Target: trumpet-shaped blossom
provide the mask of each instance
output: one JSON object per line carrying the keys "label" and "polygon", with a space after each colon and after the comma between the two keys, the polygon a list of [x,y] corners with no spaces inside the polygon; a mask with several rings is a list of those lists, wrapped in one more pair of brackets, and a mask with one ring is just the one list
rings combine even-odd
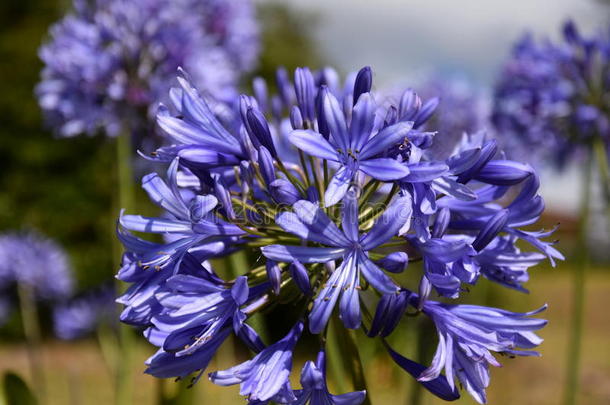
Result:
{"label": "trumpet-shaped blossom", "polygon": [[394,293],[399,289],[394,283],[368,256],[368,251],[377,247],[391,239],[405,224],[409,218],[410,200],[406,197],[399,198],[384,212],[367,233],[359,233],[357,200],[351,192],[345,199],[342,215],[342,230],[338,228],[322,210],[313,203],[302,200],[293,205],[293,213],[287,212],[279,215],[276,220],[279,225],[288,232],[296,234],[302,238],[325,245],[324,247],[315,247],[272,245],[261,248],[262,252],[268,259],[281,261],[307,263],[324,263],[341,258],[341,263],[332,273],[316,299],[309,318],[309,326],[312,333],[319,333],[324,329],[336,303],[340,299],[340,315],[346,327],[354,329],[360,327],[360,305],[359,301],[360,275],[381,293]]}
{"label": "trumpet-shaped blossom", "polygon": [[297,399],[291,389],[289,377],[292,366],[292,352],[303,330],[303,321],[298,321],[285,337],[272,345],[265,348],[251,360],[226,370],[214,372],[209,375],[210,380],[216,384],[224,386],[240,384],[240,394],[246,396],[252,401],[266,401],[272,399],[277,402],[290,403]]}
{"label": "trumpet-shaped blossom", "polygon": [[534,332],[545,326],[548,321],[529,317],[543,311],[546,307],[527,313],[514,313],[494,308],[469,305],[448,305],[432,301],[426,301],[423,306],[423,312],[431,318],[435,324],[439,339],[439,343],[430,367],[421,373],[418,379],[423,382],[437,378],[443,368],[452,389],[454,385],[454,378],[457,377],[469,393],[480,403],[486,403],[485,389],[489,384],[489,365],[501,366],[491,353],[492,352],[514,356],[534,356],[539,354],[531,350],[543,342]]}
{"label": "trumpet-shaped blossom", "polygon": [[326,383],[326,355],[324,351],[320,351],[315,362],[307,361],[303,367],[300,380],[302,387],[300,390],[295,390],[296,401],[292,402],[294,404],[303,405],[307,404],[312,405],[357,405],[363,402],[366,396],[366,391],[358,391],[337,395],[330,394]]}
{"label": "trumpet-shaped blossom", "polygon": [[331,180],[325,194],[325,203],[330,206],[340,201],[345,195],[355,175],[360,171],[378,180],[388,181],[401,179],[410,173],[408,168],[400,162],[383,156],[389,147],[405,142],[408,134],[413,126],[413,122],[401,122],[382,129],[373,134],[375,123],[375,116],[372,112],[376,110],[375,102],[368,93],[363,93],[358,99],[352,113],[352,121],[348,127],[340,105],[336,98],[327,90],[323,88],[320,95],[323,108],[323,112],[331,137],[327,140],[323,135],[310,130],[295,130],[289,136],[290,141],[299,149],[311,155],[333,162],[337,162],[341,165]]}

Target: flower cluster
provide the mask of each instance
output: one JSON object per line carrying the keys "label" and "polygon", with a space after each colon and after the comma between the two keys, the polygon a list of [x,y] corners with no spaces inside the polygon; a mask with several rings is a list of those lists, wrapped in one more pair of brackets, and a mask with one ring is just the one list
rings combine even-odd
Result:
{"label": "flower cluster", "polygon": [[[172,105],[159,109],[156,122],[172,144],[159,148],[149,159],[168,166],[165,178],[155,172],[143,177],[143,188],[164,213],[157,218],[121,213],[117,233],[126,250],[118,278],[131,285],[118,301],[124,305],[121,321],[145,328],[145,337],[159,349],[147,362],[147,372],[155,376],[199,379],[222,342],[233,333],[255,353],[252,359],[228,369],[209,373],[209,380],[222,386],[240,384],[240,392],[253,404],[279,403],[356,404],[365,400],[365,391],[331,396],[325,381],[326,335],[330,318],[336,315],[347,329],[360,329],[370,337],[380,339],[396,363],[437,396],[450,401],[459,397],[455,378],[480,402],[485,402],[485,389],[489,382],[489,365],[499,365],[492,353],[529,356],[541,341],[534,332],[546,324],[531,315],[478,306],[445,303],[464,294],[481,276],[510,288],[524,290],[529,268],[546,259],[563,259],[552,243],[543,240],[552,232],[524,230],[538,219],[544,208],[536,173],[530,166],[504,159],[494,140],[488,140],[483,133],[464,136],[447,159],[431,160],[424,152],[433,145],[435,132],[425,126],[436,109],[436,99],[424,101],[412,90],[403,91],[399,100],[377,99],[372,90],[372,70],[366,66],[342,84],[334,70],[297,68],[292,82],[286,70],[278,69],[274,95],[263,79],[254,79],[254,96],[241,95],[233,108],[212,109],[183,73],[178,79],[180,87],[172,90]],[[396,329],[407,312],[429,317],[438,330],[439,346],[429,368],[397,354],[384,339]],[[295,324],[276,343],[264,342],[249,321],[252,315],[276,305],[285,305]],[[301,373],[301,389],[292,389],[290,379],[294,349],[304,334],[321,337],[319,353],[306,362]],[[258,263],[246,268],[235,268],[233,277],[220,277],[209,260],[243,252]],[[419,284],[408,286],[401,275],[405,270],[419,274]],[[145,240],[134,233],[161,234],[165,239]],[[520,251],[518,240],[532,247],[533,251]]]}
{"label": "flower cluster", "polygon": [[526,159],[534,151],[541,157],[554,162],[561,167],[576,152],[590,146],[596,139],[604,142],[606,152],[610,147],[610,123],[607,112],[610,105],[607,95],[610,90],[610,78],[607,73],[610,62],[610,32],[604,31],[590,37],[583,36],[572,21],[567,21],[563,27],[563,38],[561,42],[555,43],[548,40],[538,42],[530,35],[525,35],[514,47],[511,58],[507,61],[495,89],[492,121],[508,147],[516,158]]}
{"label": "flower cluster", "polygon": [[84,337],[94,331],[103,324],[110,325],[117,321],[113,322],[116,312],[114,301],[115,289],[109,286],[102,286],[78,295],[56,305],[53,310],[53,323],[55,335],[59,338],[65,340],[72,340]]}
{"label": "flower cluster", "polygon": [[166,97],[177,67],[182,66],[188,68],[199,87],[222,99],[234,97],[240,73],[250,70],[256,62],[258,51],[258,29],[254,16],[253,6],[249,0],[149,0],[136,2],[125,0],[74,0],[74,11],[50,28],[50,40],[40,48],[39,54],[45,65],[41,82],[36,89],[39,102],[50,124],[63,136],[72,136],[83,133],[92,134],[102,128],[110,137],[118,134],[127,121],[131,131],[146,130],[147,114],[153,114],[158,102]]}
{"label": "flower cluster", "polygon": [[1,313],[8,315],[12,306],[12,296],[18,283],[29,290],[34,298],[45,301],[61,301],[70,296],[73,288],[73,281],[68,258],[62,248],[53,241],[33,232],[7,233],[0,236],[0,288],[2,292]]}

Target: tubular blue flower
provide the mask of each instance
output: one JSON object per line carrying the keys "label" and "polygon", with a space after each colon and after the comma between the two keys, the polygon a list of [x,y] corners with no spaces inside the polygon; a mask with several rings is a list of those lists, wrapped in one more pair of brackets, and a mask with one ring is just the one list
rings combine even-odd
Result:
{"label": "tubular blue flower", "polygon": [[308,360],[302,368],[300,381],[303,389],[294,391],[297,400],[291,403],[298,405],[303,405],[307,404],[314,405],[357,405],[362,403],[366,396],[366,391],[358,391],[337,395],[330,394],[326,383],[326,355],[323,350],[319,352],[315,363]]}
{"label": "tubular blue flower", "polygon": [[[208,168],[238,164],[239,160],[245,156],[245,150],[240,137],[228,131],[213,112],[208,104],[186,77],[185,73],[181,71],[181,77],[178,77],[179,88],[174,88],[171,99],[174,108],[180,117],[173,117],[167,108],[162,106],[157,114],[157,123],[163,132],[179,145],[189,145],[193,152],[189,152],[188,148],[183,152],[184,147],[174,147],[170,149],[166,148],[164,162],[179,156],[185,162],[197,167],[205,164]],[[209,154],[215,154],[216,158],[210,158]]]}
{"label": "tubular blue flower", "polygon": [[356,173],[361,171],[376,179],[385,181],[403,178],[409,173],[409,169],[398,161],[380,156],[390,147],[404,142],[413,126],[413,122],[401,122],[386,128],[373,135],[375,115],[375,103],[369,93],[363,93],[354,107],[352,120],[348,128],[345,117],[338,101],[328,90],[324,91],[322,100],[324,115],[330,130],[331,138],[327,140],[323,135],[311,130],[295,130],[289,136],[290,141],[298,148],[309,154],[320,158],[340,163],[340,167],[331,180],[325,194],[325,203],[329,206],[336,204],[344,197]]}
{"label": "tubular blue flower", "polygon": [[299,321],[283,339],[264,349],[251,360],[226,370],[210,373],[209,378],[213,383],[224,386],[240,384],[240,394],[246,396],[251,400],[258,401],[265,401],[272,399],[277,402],[294,402],[296,398],[290,386],[289,376],[292,366],[292,352],[303,330],[303,322]]}
{"label": "tubular blue flower", "polygon": [[369,330],[367,334],[370,337],[377,336],[386,337],[390,335],[397,326],[405,312],[409,301],[410,292],[406,290],[402,290],[396,294],[384,294],[379,301],[376,311]]}
{"label": "tubular blue flower", "polygon": [[[448,401],[453,401],[460,398],[460,394],[456,387],[450,385],[445,376],[440,375],[435,378],[424,381],[418,381],[421,385],[433,394],[442,399]],[[393,350],[384,340],[383,342],[393,360],[402,368],[417,379],[425,369],[426,371],[426,367],[403,356]]]}
{"label": "tubular blue flower", "polygon": [[465,267],[469,264],[472,265],[472,257],[477,253],[468,242],[453,237],[441,238],[431,238],[423,242],[414,237],[409,238],[411,244],[417,247],[423,256],[425,276],[430,283],[435,287],[438,293],[446,297],[457,298],[459,294],[461,282],[465,282],[473,284],[478,276],[478,268],[472,268]]}
{"label": "tubular blue flower", "polygon": [[497,237],[484,249],[478,253],[475,260],[480,267],[480,273],[490,280],[498,283],[506,287],[515,289],[524,292],[528,292],[522,285],[530,279],[527,270],[542,261],[547,257],[543,254],[538,252],[523,252],[515,246],[515,242],[516,238],[511,236]]}
{"label": "tubular blue flower", "polygon": [[139,265],[145,267],[152,267],[159,269],[179,262],[184,253],[199,243],[204,243],[212,238],[217,238],[237,236],[244,233],[240,228],[233,224],[228,223],[217,217],[212,211],[219,201],[212,195],[197,196],[189,202],[185,202],[176,185],[176,180],[178,161],[174,160],[170,166],[167,174],[169,186],[155,173],[145,176],[143,180],[143,187],[153,201],[167,212],[167,218],[155,218],[132,215],[122,215],[119,220],[120,226],[131,231],[177,235],[177,239],[161,246],[144,242],[141,247],[147,260],[140,259]]}
{"label": "tubular blue flower", "polygon": [[322,210],[310,202],[302,200],[293,205],[293,213],[287,212],[279,215],[276,220],[279,225],[288,232],[294,233],[304,239],[323,244],[330,247],[314,247],[271,245],[260,249],[268,259],[289,262],[298,261],[304,263],[323,263],[341,258],[342,262],[332,274],[315,300],[309,319],[311,333],[319,333],[323,331],[336,303],[341,296],[340,312],[344,325],[349,328],[358,328],[360,324],[360,311],[358,295],[360,274],[374,287],[380,292],[388,294],[397,292],[398,288],[390,278],[369,259],[367,252],[383,244],[395,236],[410,216],[410,199],[406,197],[397,198],[380,217],[367,233],[360,234],[357,213],[357,201],[351,192],[346,197],[342,217],[342,231],[338,228]]}
{"label": "tubular blue flower", "polygon": [[[155,297],[163,309],[151,319],[152,326],[144,332],[150,342],[160,347],[159,351],[149,359],[147,373],[161,378],[174,377],[183,377],[196,371],[201,370],[195,381],[200,377],[217,348],[228,335],[231,325],[236,334],[241,337],[247,337],[248,331],[241,330],[250,328],[243,323],[247,316],[239,309],[243,304],[256,298],[269,287],[266,283],[249,290],[246,277],[238,277],[231,288],[227,288],[215,276],[203,278],[185,274],[178,274],[168,279],[164,286],[157,291]],[[182,360],[186,357],[193,357],[198,360],[207,359],[206,362]],[[183,364],[177,369],[172,359]],[[197,273],[206,275],[206,269]],[[248,344],[259,345],[246,339]]]}
{"label": "tubular blue flower", "polygon": [[450,386],[454,388],[454,377],[458,378],[468,392],[480,403],[486,403],[485,389],[489,383],[488,365],[498,366],[500,365],[490,352],[494,352],[511,355],[527,356],[538,355],[537,352],[529,350],[539,345],[543,341],[533,332],[542,328],[546,324],[545,320],[528,318],[543,311],[546,307],[527,313],[514,313],[498,309],[471,305],[448,305],[432,301],[426,301],[423,306],[423,312],[432,319],[436,326],[439,338],[439,344],[431,366],[420,374],[419,381],[429,381],[437,378],[444,368]]}
{"label": "tubular blue flower", "polygon": [[254,6],[250,1],[234,0],[148,0],[135,3],[125,0],[98,0],[90,1],[74,0],[74,10],[50,28],[50,38],[38,51],[45,65],[40,83],[36,89],[39,102],[49,122],[61,136],[72,136],[84,133],[92,134],[103,128],[108,136],[116,136],[128,120],[130,130],[139,133],[150,129],[147,124],[147,112],[152,115],[158,103],[165,99],[177,68],[182,66],[190,72],[198,86],[205,90],[217,100],[230,101],[236,94],[236,85],[240,75],[252,69],[255,65],[258,53],[258,29],[254,15]]}

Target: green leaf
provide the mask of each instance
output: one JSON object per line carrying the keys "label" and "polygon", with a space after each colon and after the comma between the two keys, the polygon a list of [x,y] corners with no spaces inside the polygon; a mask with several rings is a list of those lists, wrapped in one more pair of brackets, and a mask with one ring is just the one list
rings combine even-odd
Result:
{"label": "green leaf", "polygon": [[30,389],[25,381],[18,375],[12,372],[8,372],[4,374],[3,381],[3,388],[6,405],[36,405],[38,402],[34,394]]}

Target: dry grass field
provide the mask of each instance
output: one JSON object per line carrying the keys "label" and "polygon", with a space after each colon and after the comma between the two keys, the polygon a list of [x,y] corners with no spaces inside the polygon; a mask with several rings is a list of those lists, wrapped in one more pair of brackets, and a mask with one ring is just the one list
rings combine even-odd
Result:
{"label": "dry grass field", "polygon": [[[545,341],[541,348],[542,358],[503,359],[504,367],[492,370],[492,383],[489,392],[489,403],[493,405],[560,405],[565,373],[565,358],[570,306],[570,278],[565,265],[559,270],[539,270],[532,278],[530,296],[493,289],[492,294],[499,294],[506,307],[516,311],[527,310],[543,304],[545,298],[549,305],[546,315],[550,322],[541,334]],[[112,404],[113,400],[111,377],[93,339],[76,343],[50,342],[44,346],[44,357],[48,390],[48,405]],[[610,403],[610,272],[598,269],[588,279],[585,335],[580,400],[581,405],[605,405]],[[412,381],[385,356],[371,355],[364,356],[372,404],[407,404]],[[143,342],[133,356],[135,404],[153,404],[158,384],[152,377],[143,374],[143,361],[152,350]],[[243,399],[238,396],[236,387],[219,388],[203,379],[194,389],[199,404],[244,404]],[[27,376],[27,361],[24,345],[1,345],[0,350],[0,371],[14,370]],[[225,348],[211,368],[223,367],[229,360]],[[422,405],[428,405],[444,403],[425,393]],[[463,395],[460,404],[475,404],[467,395]],[[170,390],[175,387],[174,382],[167,381],[164,388]],[[301,366],[301,361],[296,361],[295,369]]]}

